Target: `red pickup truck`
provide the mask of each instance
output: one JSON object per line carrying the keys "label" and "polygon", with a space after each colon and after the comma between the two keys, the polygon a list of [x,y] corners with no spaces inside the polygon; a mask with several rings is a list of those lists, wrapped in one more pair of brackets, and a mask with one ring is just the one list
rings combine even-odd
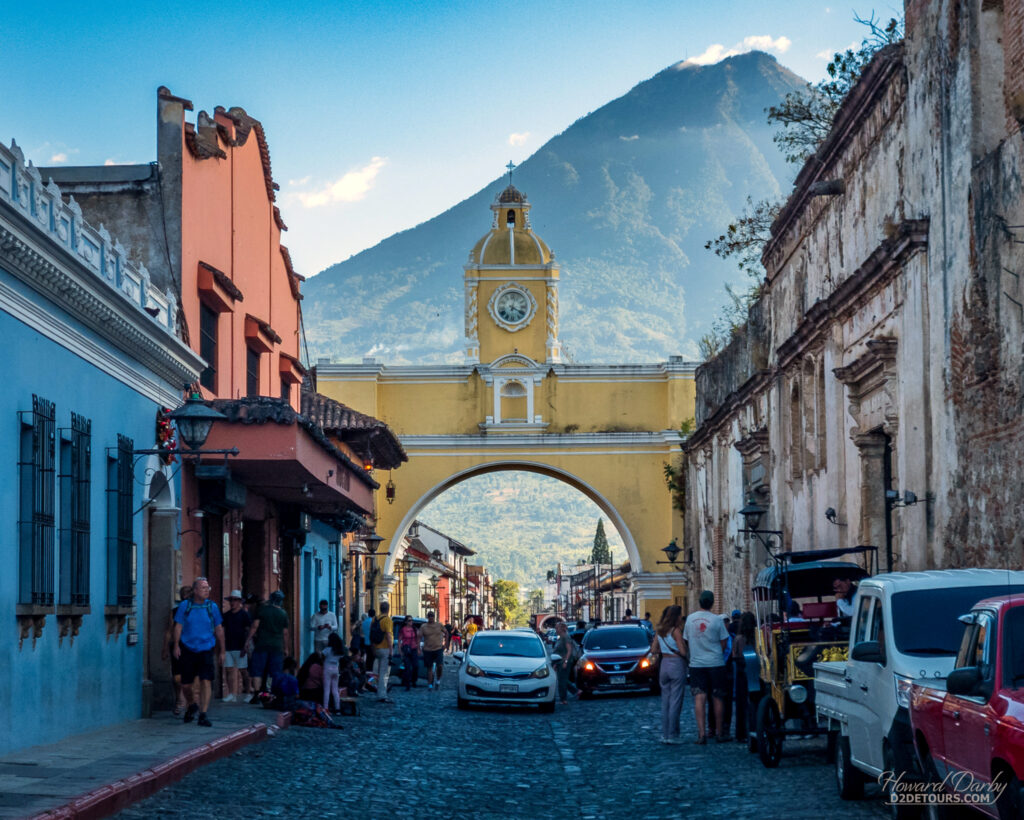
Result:
{"label": "red pickup truck", "polygon": [[[990,816],[1000,818],[1024,818],[1024,636],[1024,596],[1012,595],[983,600],[959,620],[966,624],[954,671],[946,679],[918,680],[911,687],[909,714],[916,750],[924,773],[947,793],[959,793],[963,799]],[[992,801],[986,804],[987,794],[992,794]]]}

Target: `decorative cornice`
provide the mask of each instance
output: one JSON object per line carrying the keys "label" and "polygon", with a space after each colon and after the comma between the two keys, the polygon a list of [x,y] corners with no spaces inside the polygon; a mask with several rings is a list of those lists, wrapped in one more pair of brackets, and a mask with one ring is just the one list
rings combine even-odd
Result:
{"label": "decorative cornice", "polygon": [[631,447],[644,446],[670,450],[684,440],[677,429],[651,432],[601,433],[558,433],[494,435],[412,435],[400,436],[401,444],[411,453],[415,450],[459,449],[480,448],[492,449],[513,448],[527,449],[550,448],[569,450],[582,447]]}
{"label": "decorative cornice", "polygon": [[835,116],[829,133],[812,157],[807,160],[797,176],[793,190],[771,227],[771,238],[766,244],[761,258],[770,279],[780,266],[785,241],[792,227],[804,212],[809,202],[816,194],[812,189],[816,183],[830,180],[837,160],[869,119],[868,113],[887,93],[893,76],[905,71],[903,61],[904,49],[902,43],[885,47],[875,54],[856,84],[847,95]]}
{"label": "decorative cornice", "polygon": [[897,340],[891,336],[885,338],[869,340],[866,344],[867,352],[846,366],[833,369],[833,373],[839,381],[846,385],[855,385],[861,382],[878,368],[883,368],[894,361],[896,357],[898,346]]}
{"label": "decorative cornice", "polygon": [[768,453],[769,447],[769,434],[767,428],[762,428],[749,434],[733,444],[735,448],[746,459]]}
{"label": "decorative cornice", "polygon": [[0,262],[6,270],[160,378],[176,386],[193,381],[205,366],[201,359],[174,335],[174,315],[178,309],[174,294],[162,294],[151,285],[147,271],[128,262],[126,250],[102,228],[95,230],[81,219],[81,210],[73,198],[65,206],[59,188],[52,182],[43,188],[38,171],[30,164],[25,168],[20,150],[14,142],[10,151],[0,145]]}
{"label": "decorative cornice", "polygon": [[164,407],[176,406],[181,400],[181,385],[198,379],[201,366],[183,376],[170,380],[154,378],[154,374],[139,367],[125,355],[120,356],[98,343],[94,339],[60,318],[56,312],[24,295],[6,282],[0,281],[0,309],[55,343],[88,362],[96,368],[131,388],[141,395]]}
{"label": "decorative cornice", "polygon": [[909,259],[928,246],[929,219],[925,219],[905,220],[898,225],[892,236],[882,242],[856,271],[840,283],[826,299],[817,301],[806,313],[803,320],[791,336],[776,349],[776,368],[784,371],[793,361],[818,344],[824,332],[830,325],[851,315],[873,294],[897,275]]}
{"label": "decorative cornice", "polygon": [[736,390],[729,394],[715,412],[696,430],[685,441],[682,445],[683,452],[691,453],[703,446],[713,438],[721,427],[729,420],[734,412],[748,402],[755,395],[759,393],[773,379],[773,370],[765,369],[756,372]]}

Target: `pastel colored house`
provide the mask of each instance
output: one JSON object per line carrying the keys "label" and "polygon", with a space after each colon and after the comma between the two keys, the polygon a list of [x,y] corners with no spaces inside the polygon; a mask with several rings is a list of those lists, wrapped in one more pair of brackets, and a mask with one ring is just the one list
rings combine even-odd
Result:
{"label": "pastel colored house", "polygon": [[170,706],[168,671],[159,661],[162,634],[155,617],[170,608],[177,585],[200,575],[209,577],[215,602],[237,587],[264,599],[280,588],[294,627],[288,652],[299,653],[309,645],[306,624],[319,599],[326,598],[333,610],[338,606],[341,543],[346,533],[365,527],[373,509],[377,482],[353,455],[301,413],[300,389],[308,374],[300,361],[301,281],[280,238],[286,228],[276,203],[268,145],[262,125],[240,108],[216,108],[212,116],[203,111],[188,122],[192,103],[161,87],[158,91],[157,162],[148,165],[51,169],[54,177],[82,203],[83,209],[126,233],[154,279],[180,296],[179,331],[207,365],[196,380],[201,396],[227,417],[213,424],[205,449],[239,448],[238,457],[210,456],[185,464],[182,469],[180,562],[164,579],[159,597],[155,598],[149,649],[157,705]]}
{"label": "pastel colored house", "polygon": [[146,666],[142,637],[151,627],[147,605],[155,565],[174,554],[180,490],[177,467],[158,455],[138,455],[134,450],[156,449],[163,410],[180,404],[181,385],[196,379],[204,364],[175,334],[176,296],[155,285],[145,267],[129,262],[129,253],[104,228],[87,225],[79,205],[42,177],[13,142],[10,149],[0,146],[0,327],[8,352],[4,391],[0,391],[0,454],[6,474],[0,499],[0,554],[6,571],[0,574],[0,601],[7,623],[0,636],[0,754],[138,716],[143,709]]}

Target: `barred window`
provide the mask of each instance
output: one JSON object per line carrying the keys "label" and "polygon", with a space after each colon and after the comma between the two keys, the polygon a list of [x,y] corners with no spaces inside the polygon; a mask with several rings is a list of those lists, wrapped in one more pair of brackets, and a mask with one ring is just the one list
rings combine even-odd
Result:
{"label": "barred window", "polygon": [[19,477],[20,510],[19,517],[19,603],[31,605],[51,606],[54,602],[55,463],[55,408],[53,403],[33,395],[33,410],[20,412],[22,426],[20,446]]}
{"label": "barred window", "polygon": [[133,466],[132,462],[134,445],[132,439],[119,434],[115,457],[108,458],[107,514],[107,604],[129,608],[133,603],[133,565],[134,561],[132,537],[133,489]]}
{"label": "barred window", "polygon": [[61,517],[58,603],[66,605],[89,606],[89,580],[91,517],[91,420],[72,412],[71,417],[70,441],[61,440]]}

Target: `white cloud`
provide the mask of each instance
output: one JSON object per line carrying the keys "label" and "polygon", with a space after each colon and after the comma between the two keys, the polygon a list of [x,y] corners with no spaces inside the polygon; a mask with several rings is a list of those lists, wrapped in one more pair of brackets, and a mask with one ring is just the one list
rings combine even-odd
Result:
{"label": "white cloud", "polygon": [[335,202],[354,202],[363,199],[373,186],[378,173],[388,162],[387,158],[375,156],[363,167],[347,172],[339,179],[314,192],[297,192],[295,196],[305,208],[315,208]]}
{"label": "white cloud", "polygon": [[287,181],[290,187],[300,187],[308,184],[311,179],[311,175],[308,175],[300,179]]}
{"label": "white cloud", "polygon": [[104,163],[105,166],[112,166],[120,164],[122,164],[112,158],[107,158]]}
{"label": "white cloud", "polygon": [[622,141],[634,141],[639,139],[638,135],[624,136],[619,135],[619,139]]}
{"label": "white cloud", "polygon": [[514,132],[509,135],[507,140],[509,145],[514,147],[521,146],[526,143],[531,134],[530,132],[524,132],[518,133]]}
{"label": "white cloud", "polygon": [[771,51],[784,54],[790,47],[793,41],[783,35],[773,39],[770,35],[750,35],[728,49],[721,43],[712,44],[699,55],[689,58],[675,67],[680,68],[690,65],[708,65],[719,62],[724,59],[753,50]]}
{"label": "white cloud", "polygon": [[53,154],[50,158],[50,163],[61,163],[66,162],[68,158],[67,153],[63,152]]}
{"label": "white cloud", "polygon": [[816,53],[815,57],[819,59],[830,60],[832,59],[834,53],[826,49]]}

